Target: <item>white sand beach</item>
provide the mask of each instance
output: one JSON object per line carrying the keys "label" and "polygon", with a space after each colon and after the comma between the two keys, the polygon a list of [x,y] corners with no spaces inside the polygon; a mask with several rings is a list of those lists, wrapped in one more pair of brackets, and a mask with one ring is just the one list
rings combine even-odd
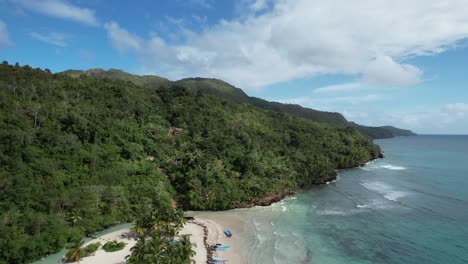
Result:
{"label": "white sand beach", "polygon": [[[131,229],[124,229],[122,230],[116,231],[92,240],[86,243],[85,246],[91,243],[100,242],[102,245],[109,241],[118,240],[116,241],[128,243],[127,244],[124,249],[116,252],[105,252],[102,248],[97,251],[95,255],[83,258],[80,262],[82,264],[125,264],[125,257],[131,253],[130,250],[137,242],[132,238],[128,238],[127,233],[128,235]],[[207,253],[204,241],[204,230],[202,226],[194,223],[187,223],[179,233],[181,235],[189,235],[195,255],[192,259],[197,263],[207,263]]]}
{"label": "white sand beach", "polygon": [[113,252],[106,252],[101,248],[97,251],[95,255],[83,258],[80,262],[80,264],[96,264],[100,263],[113,264],[125,264],[125,257],[130,254],[130,249],[136,244],[136,240],[126,237],[121,236],[130,233],[130,229],[124,229],[122,230],[116,231],[92,240],[84,244],[84,246],[93,243],[100,242],[103,246],[106,242],[115,240],[127,243],[124,249],[119,251]]}
{"label": "white sand beach", "polygon": [[[252,226],[243,219],[239,217],[232,211],[226,211],[224,212],[216,212],[202,213],[196,216],[195,221],[205,225],[208,229],[208,235],[207,244],[210,245],[220,244],[230,246],[230,249],[219,251],[214,251],[214,256],[227,261],[230,263],[241,264],[248,263],[249,252],[255,241],[255,234]],[[230,237],[227,237],[223,232],[228,229],[234,234]]]}
{"label": "white sand beach", "polygon": [[[189,235],[195,255],[192,259],[198,264],[207,263],[208,252],[206,248],[210,245],[220,244],[230,246],[227,250],[212,251],[212,256],[225,260],[229,263],[238,264],[243,264],[248,262],[248,255],[250,248],[253,244],[254,239],[252,231],[245,221],[231,213],[223,212],[197,212],[194,219],[186,223],[179,233],[179,235]],[[136,240],[129,238],[130,228],[126,228],[102,236],[87,242],[84,246],[93,243],[99,242],[103,245],[109,241],[115,240],[127,243],[124,249],[116,252],[106,252],[101,248],[97,251],[95,255],[83,258],[79,263],[88,264],[124,264],[126,256],[130,254],[130,249],[136,244]],[[223,231],[227,229],[232,230],[233,237],[227,237]],[[206,245],[205,242],[205,234],[206,236]]]}

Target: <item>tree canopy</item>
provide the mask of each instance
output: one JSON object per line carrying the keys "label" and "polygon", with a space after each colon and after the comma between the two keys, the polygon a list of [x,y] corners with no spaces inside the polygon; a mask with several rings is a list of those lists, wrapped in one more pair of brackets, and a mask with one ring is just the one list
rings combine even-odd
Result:
{"label": "tree canopy", "polygon": [[[353,128],[323,123],[319,123],[278,112],[260,109],[251,105],[229,101],[215,96],[202,94],[173,83],[159,89],[140,86],[125,80],[96,79],[85,76],[75,78],[25,66],[13,66],[3,63],[0,70],[0,263],[24,263],[58,251],[67,244],[116,223],[135,221],[142,211],[153,211],[164,216],[175,204],[182,209],[207,210],[220,210],[267,202],[273,197],[285,194],[298,188],[326,182],[335,178],[336,169],[358,166],[381,155],[379,147]],[[169,223],[178,219],[166,219]]]}

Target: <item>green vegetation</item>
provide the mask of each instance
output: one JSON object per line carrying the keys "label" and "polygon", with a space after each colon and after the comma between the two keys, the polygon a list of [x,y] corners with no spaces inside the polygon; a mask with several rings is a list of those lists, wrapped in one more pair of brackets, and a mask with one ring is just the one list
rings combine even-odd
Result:
{"label": "green vegetation", "polygon": [[[65,257],[66,257],[67,262],[75,262],[79,261],[84,257],[92,255],[98,250],[101,245],[99,242],[90,244],[85,247],[83,247],[84,241],[80,240],[77,241],[79,242],[72,243]],[[122,248],[125,246],[124,244]]]}
{"label": "green vegetation", "polygon": [[[288,114],[294,116],[309,119],[318,122],[322,122],[353,127],[362,133],[374,139],[387,138],[391,138],[397,136],[415,136],[416,134],[408,130],[399,129],[391,126],[372,127],[360,125],[346,120],[340,113],[320,111],[308,108],[301,107],[300,105],[271,102],[258,98],[250,97],[241,90],[221,80],[206,78],[187,78],[174,82],[174,84],[186,87],[196,92],[200,92],[206,95],[214,95],[234,102],[245,103],[264,109]],[[82,71],[70,70],[62,73],[76,78],[82,75],[103,79],[123,80],[130,81],[138,85],[156,89],[166,85],[170,85],[170,81],[166,79],[156,76],[142,76],[132,75],[119,70],[111,69],[107,71],[100,69],[93,69],[86,71]]]}
{"label": "green vegetation", "polygon": [[96,243],[92,243],[84,247],[84,255],[87,256],[94,255],[96,251],[100,248],[101,244],[102,243],[98,242]]}
{"label": "green vegetation", "polygon": [[103,246],[103,250],[107,252],[113,252],[122,250],[126,245],[128,243],[123,242],[119,242],[115,240],[114,241],[110,241],[105,243]]}
{"label": "green vegetation", "polygon": [[[163,213],[157,212],[142,213],[137,220],[134,230],[139,230],[137,244],[131,248],[131,255],[127,257],[127,263],[132,264],[144,264],[149,263],[168,264],[172,263],[185,264],[191,263],[191,257],[195,256],[188,236],[184,235],[176,240],[176,235],[182,227],[184,223],[181,212],[167,207]],[[153,253],[158,251],[158,255]]]}
{"label": "green vegetation", "polygon": [[82,247],[84,243],[84,241],[80,240],[79,241],[73,244],[70,248],[66,255],[66,258],[67,262],[74,262],[79,261],[84,257],[86,256],[86,253],[84,248]]}
{"label": "green vegetation", "polygon": [[[168,247],[174,250],[182,250],[166,245],[176,231],[181,212],[173,209],[175,203],[179,209],[205,209],[220,210],[256,204],[266,204],[298,188],[326,182],[335,178],[335,169],[358,166],[381,155],[380,150],[371,140],[350,127],[316,122],[203,94],[172,83],[158,89],[141,86],[124,80],[99,79],[82,76],[75,78],[28,67],[13,66],[3,63],[0,67],[0,263],[22,263],[38,259],[101,229],[118,223],[135,221],[140,232],[153,238],[155,244],[145,251]],[[75,257],[81,258],[85,253],[77,251]],[[149,242],[143,238],[141,244],[145,245]]]}

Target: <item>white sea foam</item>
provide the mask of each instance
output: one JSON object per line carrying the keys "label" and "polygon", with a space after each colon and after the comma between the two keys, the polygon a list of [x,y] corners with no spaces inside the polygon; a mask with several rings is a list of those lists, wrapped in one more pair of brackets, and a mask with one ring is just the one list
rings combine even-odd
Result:
{"label": "white sea foam", "polygon": [[406,170],[407,168],[402,166],[398,166],[390,164],[385,164],[369,163],[362,167],[359,168],[366,171],[371,171],[377,169],[385,169],[398,171],[401,170]]}
{"label": "white sea foam", "polygon": [[339,215],[344,216],[349,214],[349,213],[342,211],[334,209],[324,209],[326,210],[321,210],[316,213],[319,215]]}
{"label": "white sea foam", "polygon": [[406,170],[406,168],[402,166],[397,166],[386,164],[388,165],[382,165],[379,167],[384,168],[390,170]]}
{"label": "white sea foam", "polygon": [[383,196],[386,198],[393,201],[398,201],[398,199],[404,197],[408,195],[408,193],[407,192],[399,191],[393,191]]}
{"label": "white sea foam", "polygon": [[357,204],[356,207],[362,209],[386,209],[391,207],[393,207],[389,205],[389,202],[385,202],[385,200],[379,199],[375,199],[365,204]]}
{"label": "white sea foam", "polygon": [[398,190],[397,190],[392,186],[386,183],[375,181],[377,182],[371,182],[361,183],[362,186],[369,190],[377,193],[381,195],[387,199],[393,201],[397,201],[401,198],[406,196],[410,194],[409,193],[404,191]]}

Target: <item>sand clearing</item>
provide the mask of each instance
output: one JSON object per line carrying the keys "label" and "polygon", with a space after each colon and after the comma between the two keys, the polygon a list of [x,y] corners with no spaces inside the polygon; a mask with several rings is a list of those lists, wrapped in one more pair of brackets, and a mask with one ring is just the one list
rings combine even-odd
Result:
{"label": "sand clearing", "polygon": [[[82,264],[125,264],[125,257],[131,253],[130,249],[136,244],[136,240],[129,238],[126,234],[130,233],[130,229],[124,229],[122,230],[116,231],[87,242],[84,246],[85,246],[91,243],[99,242],[103,245],[109,241],[115,240],[127,243],[126,247],[122,250],[115,252],[105,252],[102,248],[97,251],[95,255],[83,258],[80,262]],[[207,263],[207,253],[204,241],[204,230],[202,226],[192,223],[187,223],[179,233],[181,235],[189,235],[193,250],[196,252],[194,257],[192,258],[197,263]]]}
{"label": "sand clearing", "polygon": [[[231,247],[223,251],[213,251],[213,256],[226,260],[230,263],[237,264],[247,263],[249,244],[245,243],[248,230],[245,228],[244,223],[235,217],[212,214],[203,214],[188,222],[179,233],[181,235],[189,235],[193,250],[196,252],[193,258],[196,264],[202,264],[207,263],[207,246],[218,244],[227,245]],[[115,240],[127,243],[124,249],[116,252],[109,253],[104,251],[101,247],[94,256],[90,256],[82,259],[80,263],[85,264],[124,264],[126,256],[130,254],[130,250],[137,242],[128,236],[130,229],[122,229],[97,238],[86,243],[85,246],[91,243],[99,242],[103,245],[109,241]],[[224,233],[224,229],[229,229],[234,233],[231,238],[226,237]],[[205,242],[205,230],[206,232],[206,245]]]}
{"label": "sand clearing", "polygon": [[[214,256],[227,261],[228,263],[239,264],[247,263],[249,248],[249,244],[246,236],[246,229],[243,222],[239,219],[235,217],[224,216],[213,214],[205,214],[195,217],[195,222],[207,227],[208,231],[207,244],[212,245],[221,244],[230,246],[230,248],[226,250],[213,251]],[[233,234],[230,238],[225,235],[223,231],[227,229],[231,230]]]}
{"label": "sand clearing", "polygon": [[196,264],[207,263],[207,251],[204,242],[204,231],[203,227],[197,224],[190,222],[188,222],[179,233],[181,235],[188,235],[190,236],[190,240],[192,244],[192,249],[196,252],[194,257],[192,257]]}
{"label": "sand clearing", "polygon": [[96,264],[100,263],[113,264],[125,264],[125,257],[130,254],[130,249],[136,244],[136,240],[129,238],[121,236],[130,233],[130,229],[124,229],[122,230],[116,231],[92,240],[88,242],[83,246],[93,243],[100,242],[103,246],[106,242],[114,240],[120,241],[127,243],[124,249],[116,252],[106,252],[101,248],[97,251],[95,255],[83,258],[80,262],[80,264]]}

